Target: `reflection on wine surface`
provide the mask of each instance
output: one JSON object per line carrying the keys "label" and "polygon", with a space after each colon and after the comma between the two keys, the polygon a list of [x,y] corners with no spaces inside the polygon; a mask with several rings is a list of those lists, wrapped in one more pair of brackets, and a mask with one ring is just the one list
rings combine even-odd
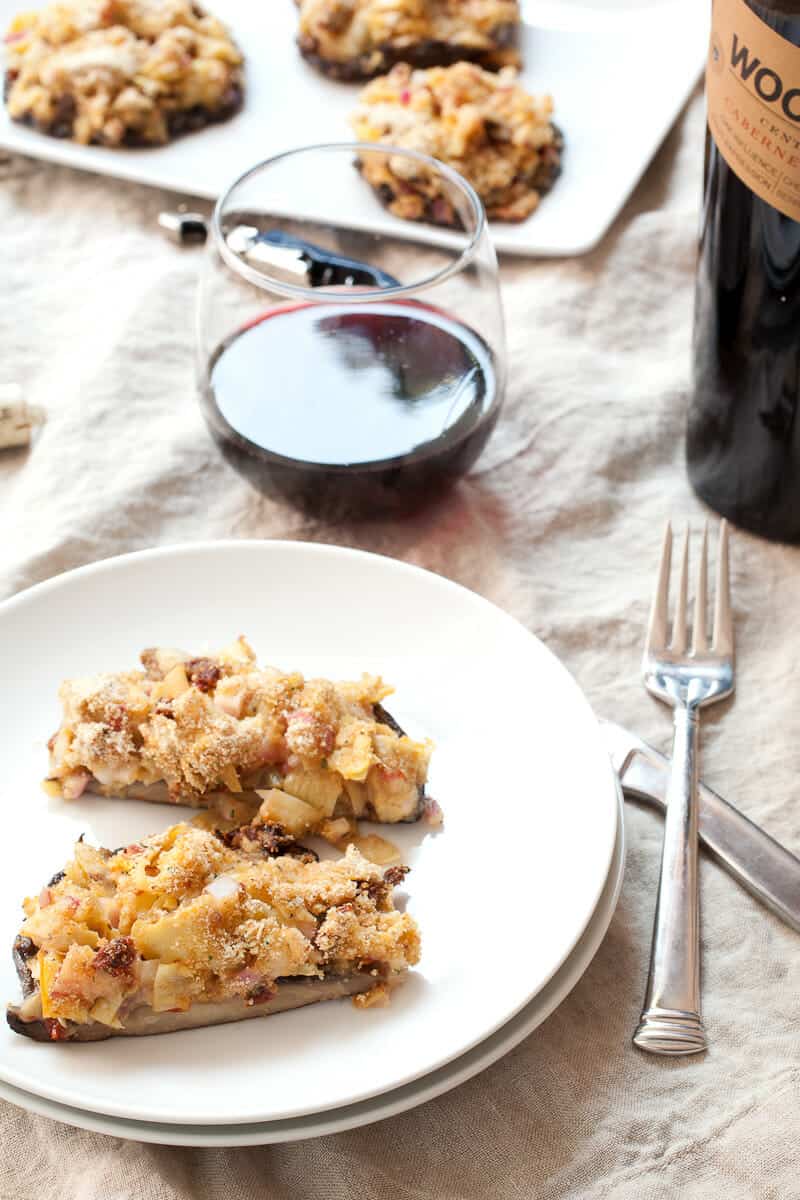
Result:
{"label": "reflection on wine surface", "polygon": [[413,508],[466,470],[479,454],[497,420],[496,376],[492,352],[478,335],[436,308],[416,301],[374,302],[344,306],[326,302],[289,304],[264,312],[226,340],[211,358],[204,394],[205,414],[224,453],[263,490],[279,493],[313,508],[357,505],[396,509]]}

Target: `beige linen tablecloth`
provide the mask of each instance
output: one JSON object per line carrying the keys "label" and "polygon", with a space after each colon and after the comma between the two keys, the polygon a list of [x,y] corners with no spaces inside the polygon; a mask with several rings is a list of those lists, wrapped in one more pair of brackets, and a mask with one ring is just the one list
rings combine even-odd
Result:
{"label": "beige linen tablecloth", "polygon": [[[682,439],[688,382],[690,324],[703,128],[702,102],[696,97],[610,234],[589,257],[567,261],[507,262],[502,270],[511,363],[509,401],[499,430],[471,477],[440,508],[405,523],[326,527],[255,495],[221,460],[201,424],[193,388],[192,306],[197,254],[166,243],[156,227],[156,214],[176,197],[18,159],[4,168],[0,195],[0,380],[17,380],[50,417],[33,451],[0,455],[0,596],[92,560],[157,544],[216,537],[289,537],[354,545],[396,556],[446,574],[503,606],[544,639],[575,674],[598,712],[631,726],[661,747],[669,742],[669,714],[646,696],[637,679],[641,640],[663,520],[702,515],[685,479]],[[712,1049],[703,1058],[670,1062],[642,1056],[630,1045],[645,982],[662,827],[655,813],[627,808],[629,855],[621,901],[604,944],[584,978],[549,1021],[506,1058],[459,1089],[397,1119],[318,1141],[247,1150],[192,1150],[147,1146],[81,1132],[2,1104],[1,1200],[299,1200],[430,1200],[558,1198],[784,1200],[800,1197],[800,1020],[800,942],[708,860],[702,863],[704,1002]],[[705,727],[705,777],[798,852],[798,707],[800,552],[737,535],[732,560],[741,673],[735,704]]]}

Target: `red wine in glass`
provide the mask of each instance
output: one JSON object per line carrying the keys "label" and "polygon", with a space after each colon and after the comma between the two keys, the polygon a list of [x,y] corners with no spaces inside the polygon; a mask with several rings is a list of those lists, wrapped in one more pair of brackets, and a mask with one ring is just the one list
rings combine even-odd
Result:
{"label": "red wine in glass", "polygon": [[228,337],[210,358],[202,392],[203,414],[228,460],[262,491],[284,497],[308,510],[327,515],[410,511],[434,497],[474,463],[492,432],[499,412],[499,389],[494,358],[485,340],[441,310],[416,301],[362,302],[344,304],[329,302],[290,304],[269,310]]}

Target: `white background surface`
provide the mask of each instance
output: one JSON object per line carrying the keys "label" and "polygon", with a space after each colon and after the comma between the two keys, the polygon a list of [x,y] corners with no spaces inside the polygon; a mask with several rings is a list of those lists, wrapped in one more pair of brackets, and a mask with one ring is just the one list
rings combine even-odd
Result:
{"label": "white background surface", "polygon": [[[0,945],[10,945],[20,925],[19,904],[61,867],[81,831],[92,842],[114,847],[178,820],[175,808],[87,796],[74,803],[48,799],[39,786],[46,764],[45,741],[58,724],[57,686],[63,677],[135,665],[139,648],[161,642],[201,653],[246,632],[263,661],[336,678],[366,670],[385,674],[398,688],[388,707],[407,730],[437,742],[429,788],[445,809],[445,829],[434,834],[424,822],[390,830],[411,868],[408,907],[423,929],[423,958],[387,1008],[362,1012],[345,1003],[166,1037],[114,1040],[81,1046],[38,1044],[3,1029],[0,1038],[0,1079],[63,1103],[125,1117],[192,1124],[273,1120],[349,1104],[413,1080],[469,1049],[521,1009],[558,969],[585,929],[606,880],[617,828],[615,782],[591,711],[568,674],[536,638],[488,602],[440,578],[387,559],[324,547],[236,542],[115,559],[44,584],[0,607],[0,658],[18,685],[0,694],[0,727],[15,751],[7,760],[1,799],[7,814],[18,814],[19,833],[5,838],[0,856]],[[18,985],[8,956],[0,958],[3,996],[16,996]]]}
{"label": "white background surface", "polygon": [[[619,211],[678,112],[700,72],[706,50],[709,6],[692,0],[671,0],[669,22],[664,21],[665,0],[641,4],[626,0],[528,0],[522,43],[524,84],[534,91],[553,94],[556,119],[566,138],[563,173],[554,190],[532,217],[518,225],[496,224],[492,231],[497,249],[516,254],[580,254],[594,246]],[[201,197],[214,198],[242,171],[270,155],[304,144],[353,140],[348,121],[360,87],[326,80],[301,59],[294,44],[297,16],[293,0],[214,0],[209,6],[229,24],[247,59],[247,89],[244,110],[232,120],[152,150],[111,150],[59,141],[11,123],[4,108],[0,113],[0,147]],[[387,229],[403,223],[387,216],[354,171],[352,181],[352,207],[371,229]],[[0,26],[5,26],[19,7],[17,0],[0,0]]]}

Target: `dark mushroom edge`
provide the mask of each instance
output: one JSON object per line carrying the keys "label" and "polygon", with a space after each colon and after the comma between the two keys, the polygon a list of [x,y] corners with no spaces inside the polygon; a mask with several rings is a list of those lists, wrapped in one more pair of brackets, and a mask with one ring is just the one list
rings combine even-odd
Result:
{"label": "dark mushroom edge", "polygon": [[[27,961],[38,953],[38,948],[29,936],[17,935],[11,952],[24,997],[21,1005],[7,1004],[7,1023],[14,1032],[39,1042],[90,1042],[121,1036],[142,1036],[174,1032],[266,1016],[320,1002],[364,993],[390,978],[389,970],[380,964],[368,965],[347,975],[330,974],[320,978],[294,977],[276,979],[274,985],[256,997],[237,997],[218,1002],[200,1003],[183,1012],[155,1012],[145,1005],[133,1010],[119,1029],[97,1022],[79,1023],[43,1017],[39,989]],[[317,860],[316,853],[298,842],[278,825],[243,826],[228,832],[216,831],[218,837],[228,846],[241,846],[241,840],[259,844],[262,853],[271,856],[289,855],[307,861]],[[403,881],[408,867],[394,867],[385,872],[384,878],[390,889]]]}
{"label": "dark mushroom edge", "polygon": [[387,43],[363,55],[347,60],[326,59],[319,52],[317,40],[311,35],[300,35],[296,41],[301,54],[308,63],[328,78],[341,82],[364,82],[386,73],[399,62],[404,62],[415,68],[422,69],[438,66],[449,66],[462,61],[471,61],[488,70],[498,70],[509,63],[509,53],[518,44],[518,26],[509,24],[498,27],[490,35],[494,44],[488,48],[475,48],[433,39],[426,39],[411,45],[397,46]]}
{"label": "dark mushroom edge", "polygon": [[273,992],[262,1002],[250,1005],[243,997],[221,1002],[196,1004],[184,1012],[155,1012],[147,1006],[134,1010],[120,1029],[97,1022],[82,1024],[42,1017],[37,991],[31,992],[22,1005],[7,1005],[7,1023],[14,1032],[40,1042],[92,1042],[120,1036],[142,1036],[175,1032],[271,1015],[310,1004],[353,995],[371,990],[380,981],[373,972],[363,971],[346,976],[327,976],[323,978],[295,978],[277,979]]}
{"label": "dark mushroom edge", "polygon": [[[198,105],[186,110],[166,114],[169,140],[197,131],[210,125],[226,121],[238,113],[243,106],[244,88],[242,82],[233,82],[217,108]],[[45,135],[61,139],[68,139],[72,137],[76,108],[74,98],[66,93],[57,101],[54,119],[48,122],[36,121],[30,113],[15,119],[15,123],[31,128]],[[152,148],[158,144],[139,137],[135,130],[128,130],[121,144],[125,148]],[[3,97],[6,102],[17,74],[12,70],[7,70],[4,78]],[[91,144],[104,145],[102,139],[96,138]]]}
{"label": "dark mushroom edge", "polygon": [[[538,192],[542,198],[551,190],[562,171],[562,157],[565,143],[562,131],[554,125],[554,142],[545,148],[546,152],[531,175],[517,177],[510,186],[521,183],[530,190]],[[410,219],[423,223],[464,231],[464,225],[459,215],[450,202],[440,196],[425,199],[424,210],[419,217]],[[413,183],[397,180],[397,192],[385,181],[375,186],[369,185],[383,206],[389,211],[401,191],[413,190]],[[501,202],[494,206],[487,200],[485,206],[488,219],[506,220],[498,215],[503,206]],[[356,158],[354,164],[359,173],[364,175],[364,164],[360,158]],[[375,143],[376,152],[381,150],[381,143]]]}

